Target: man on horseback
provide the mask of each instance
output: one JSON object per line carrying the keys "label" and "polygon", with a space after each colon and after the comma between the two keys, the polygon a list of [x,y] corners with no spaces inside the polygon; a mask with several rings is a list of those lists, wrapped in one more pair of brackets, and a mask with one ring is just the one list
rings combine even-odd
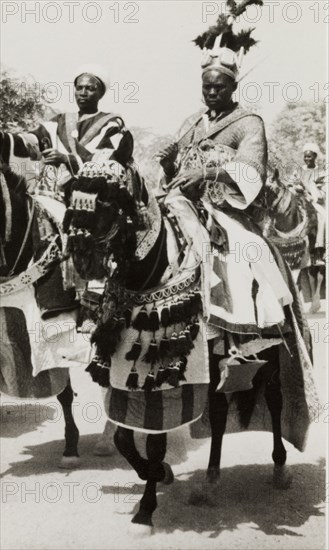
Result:
{"label": "man on horseback", "polygon": [[[206,215],[212,253],[211,270],[209,319],[212,326],[234,333],[235,341],[250,341],[249,352],[253,349],[255,353],[266,347],[280,343],[284,324],[283,307],[292,303],[292,296],[272,256],[272,252],[261,236],[259,227],[254,223],[261,212],[262,188],[266,181],[267,145],[263,121],[258,115],[246,111],[232,100],[244,54],[254,43],[249,31],[238,40],[232,30],[233,16],[218,19],[217,27],[212,27],[194,41],[203,49],[202,68],[202,92],[207,109],[189,118],[179,131],[175,142],[160,152],[159,157],[164,173],[162,181],[165,190],[169,190],[169,198],[174,189],[196,204],[199,211]],[[255,258],[247,257],[253,246]],[[256,334],[262,338],[255,339]],[[241,245],[240,253],[236,252]]]}
{"label": "man on horseback", "polygon": [[98,103],[106,92],[109,80],[106,71],[101,67],[94,65],[86,65],[77,70],[74,77],[75,97],[79,111],[74,113],[64,113],[57,115],[49,121],[42,122],[39,127],[27,133],[22,133],[14,136],[14,154],[18,157],[24,157],[28,156],[42,161],[39,180],[36,184],[43,194],[53,195],[57,193],[57,197],[61,198],[69,192],[69,184],[84,163],[90,160],[95,152],[105,146],[112,149],[116,149],[122,136],[121,130],[125,127],[122,118],[112,113],[105,113],[98,110]]}
{"label": "man on horseback", "polygon": [[309,218],[308,245],[308,250],[307,259],[309,265],[301,272],[299,282],[306,300],[311,302],[310,313],[316,313],[321,307],[321,296],[324,297],[325,266],[324,253],[325,253],[326,215],[325,203],[326,201],[325,178],[325,172],[320,170],[317,164],[317,160],[319,152],[319,147],[314,143],[306,143],[303,148],[303,153],[304,165],[301,170],[296,171],[293,175],[291,186],[293,192],[300,193],[304,200],[306,210]]}

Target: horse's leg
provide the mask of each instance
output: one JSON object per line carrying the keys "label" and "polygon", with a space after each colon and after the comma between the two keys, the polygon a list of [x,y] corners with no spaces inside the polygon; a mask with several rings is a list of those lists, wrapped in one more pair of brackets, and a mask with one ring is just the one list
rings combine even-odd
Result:
{"label": "horse's leg", "polygon": [[132,520],[132,522],[142,525],[152,526],[152,515],[157,506],[156,491],[156,486],[157,482],[162,481],[168,484],[173,481],[173,475],[170,466],[163,462],[166,453],[167,439],[167,435],[164,433],[160,434],[151,434],[147,436],[146,449],[148,460],[148,471],[147,480],[143,496],[140,502],[140,506],[139,510]]}
{"label": "horse's leg", "polygon": [[141,480],[147,480],[148,470],[148,459],[142,458],[136,448],[134,440],[134,432],[128,428],[118,427],[114,435],[114,442],[118,450],[122,456],[126,459],[136,472]]}
{"label": "horse's leg", "polygon": [[104,430],[97,442],[94,448],[93,454],[96,456],[111,456],[115,450],[113,440],[115,429],[115,425],[108,420],[105,425]]}
{"label": "horse's leg", "polygon": [[312,305],[311,303],[310,313],[316,313],[321,307],[321,300],[320,298],[321,286],[324,278],[319,267],[317,266],[311,266],[309,269],[309,278],[312,295]]}
{"label": "horse's leg", "polygon": [[215,391],[220,381],[220,370],[218,365],[220,357],[213,354],[213,341],[210,341],[208,345],[209,349],[209,358],[210,380],[208,396],[209,404],[209,418],[211,429],[211,445],[209,461],[207,471],[207,478],[211,483],[215,482],[219,479],[220,471],[220,462],[223,436],[225,431],[228,411],[228,405],[225,393]]}
{"label": "horse's leg", "polygon": [[273,447],[272,458],[274,462],[274,469],[273,482],[276,488],[288,488],[291,483],[291,478],[287,471],[285,466],[287,454],[284,446],[282,440],[281,426],[282,398],[280,378],[279,351],[279,346],[274,346],[262,353],[262,357],[269,362],[263,367],[265,380],[265,398],[271,416],[273,435]]}
{"label": "horse's leg", "polygon": [[78,443],[79,439],[79,431],[74,421],[72,410],[72,406],[74,395],[70,382],[69,381],[64,390],[57,397],[58,400],[62,407],[64,415],[65,425],[65,449],[60,464],[60,468],[72,468],[79,465]]}

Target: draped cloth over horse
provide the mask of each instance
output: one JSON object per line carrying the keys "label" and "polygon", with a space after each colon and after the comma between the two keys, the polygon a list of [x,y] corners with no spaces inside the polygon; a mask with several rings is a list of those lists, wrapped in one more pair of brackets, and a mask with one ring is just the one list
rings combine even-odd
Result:
{"label": "draped cloth over horse", "polygon": [[[70,209],[66,212],[70,222],[68,245],[79,273],[94,276],[92,265],[97,263],[101,275],[107,272],[107,281],[99,310],[97,328],[92,338],[97,353],[87,369],[95,380],[105,387],[105,407],[110,420],[121,426],[149,433],[166,432],[202,418],[201,422],[192,429],[194,435],[204,435],[209,376],[207,340],[214,339],[218,355],[228,355],[227,334],[246,358],[270,346],[281,345],[282,389],[285,396],[283,426],[285,437],[299,449],[303,448],[312,411],[318,404],[311,373],[312,367],[303,338],[308,333],[291,277],[276,250],[263,240],[257,232],[249,233],[252,221],[242,223],[239,217],[233,220],[220,210],[214,212],[210,201],[205,201],[201,212],[179,193],[172,191],[159,206],[131,162],[124,172],[114,161],[106,162],[92,176],[88,165],[82,170],[73,192]],[[155,250],[155,264],[145,265],[150,279],[162,256],[167,253],[169,264],[155,287],[130,290],[123,282],[121,266],[129,263],[126,253],[136,267],[145,260]],[[250,238],[262,249],[262,257],[255,264],[247,255],[237,262],[226,253],[239,242],[250,243]],[[270,418],[264,410],[264,398],[260,390],[249,428],[270,430]],[[211,225],[223,237],[218,256],[213,249]],[[229,430],[241,429],[237,423],[229,423]],[[123,226],[126,240],[122,241]],[[145,226],[141,218],[149,220]],[[241,288],[246,295],[241,297]]]}
{"label": "draped cloth over horse", "polygon": [[[79,306],[72,280],[68,280],[65,263],[63,265],[61,224],[65,206],[52,198],[40,196],[34,197],[26,194],[23,180],[8,170],[1,176],[1,210],[4,215],[1,230],[2,252],[0,289],[1,343],[1,392],[23,398],[42,397],[59,394],[66,386],[68,379],[68,364],[61,358],[61,353],[73,353],[77,348],[81,348],[82,342],[76,333],[77,310]],[[11,150],[6,147],[14,142],[7,136],[3,147],[9,164]]]}

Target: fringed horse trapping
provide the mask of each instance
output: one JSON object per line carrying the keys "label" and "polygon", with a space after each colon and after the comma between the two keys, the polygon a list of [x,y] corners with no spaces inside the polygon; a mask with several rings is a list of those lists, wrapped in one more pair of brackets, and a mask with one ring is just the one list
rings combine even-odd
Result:
{"label": "fringed horse trapping", "polygon": [[269,206],[264,224],[264,233],[271,242],[277,247],[291,269],[306,302],[312,302],[311,312],[317,311],[320,307],[320,298],[325,299],[325,263],[323,258],[325,249],[323,237],[318,235],[325,232],[324,225],[325,210],[321,206],[317,205],[302,186],[284,184],[280,179],[279,171],[276,169],[268,180],[265,193]]}
{"label": "fringed horse trapping", "polygon": [[[79,274],[86,279],[106,277],[106,285],[98,313],[97,326],[91,338],[95,356],[87,369],[95,381],[105,388],[105,407],[110,420],[116,424],[115,444],[146,485],[140,508],[131,522],[151,526],[153,513],[157,506],[156,489],[158,482],[170,482],[174,479],[170,466],[164,461],[166,452],[166,432],[190,423],[194,437],[212,436],[211,449],[207,472],[208,479],[215,482],[218,478],[222,439],[226,427],[229,432],[247,429],[272,430],[274,441],[273,457],[276,479],[286,483],[284,467],[286,456],[282,435],[300,449],[304,446],[307,429],[311,419],[310,409],[317,401],[311,374],[311,365],[303,338],[308,334],[291,275],[274,247],[271,252],[277,275],[283,279],[281,291],[292,298],[281,311],[284,321],[265,328],[256,318],[262,311],[265,316],[267,296],[261,274],[256,268],[253,281],[243,265],[228,261],[228,254],[224,250],[211,251],[209,233],[204,224],[210,221],[210,212],[203,203],[195,206],[178,192],[171,192],[161,204],[147,189],[132,160],[132,137],[128,132],[117,150],[115,160],[102,161],[85,164],[72,188],[71,202],[64,221],[68,236],[67,246]],[[255,297],[245,323],[238,323],[235,318],[243,291]],[[221,228],[217,223],[217,232],[231,239],[230,224],[237,224],[239,238],[245,236],[240,224],[223,215]],[[147,432],[146,459],[139,455],[134,442],[134,431]],[[235,393],[229,382],[230,370],[240,373],[236,388],[248,390]],[[232,286],[241,274],[250,279],[237,289]],[[217,325],[207,324],[207,319],[217,316]],[[220,301],[213,307],[213,295]],[[219,390],[222,372],[225,378]],[[248,357],[252,366],[248,371]],[[240,385],[245,373],[245,384]],[[234,241],[225,243],[234,247]],[[293,296],[287,290],[289,285]]]}
{"label": "fringed horse trapping", "polygon": [[[76,337],[75,326],[78,302],[73,288],[64,289],[61,265],[62,258],[62,244],[58,221],[42,203],[42,197],[38,200],[26,192],[26,182],[24,177],[13,172],[10,166],[10,159],[14,137],[1,132],[0,141],[1,154],[0,231],[1,258],[0,263],[0,289],[1,347],[0,391],[6,395],[18,397],[22,399],[29,398],[41,399],[56,395],[63,409],[65,422],[65,448],[60,467],[73,467],[78,465],[78,445],[79,433],[74,421],[71,408],[74,394],[70,384],[69,365],[62,360],[59,353],[60,349],[71,355],[79,344]],[[57,204],[57,208],[63,212],[65,206]]]}

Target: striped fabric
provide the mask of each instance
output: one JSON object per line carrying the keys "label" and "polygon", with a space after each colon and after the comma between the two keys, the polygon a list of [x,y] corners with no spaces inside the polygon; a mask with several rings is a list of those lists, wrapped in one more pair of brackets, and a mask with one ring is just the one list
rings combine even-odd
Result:
{"label": "striped fabric", "polygon": [[200,418],[204,410],[207,400],[208,384],[186,384],[180,387],[167,390],[154,392],[135,391],[126,391],[110,387],[106,391],[104,399],[105,410],[110,420],[116,424],[142,432],[153,433],[167,432],[188,424]]}

